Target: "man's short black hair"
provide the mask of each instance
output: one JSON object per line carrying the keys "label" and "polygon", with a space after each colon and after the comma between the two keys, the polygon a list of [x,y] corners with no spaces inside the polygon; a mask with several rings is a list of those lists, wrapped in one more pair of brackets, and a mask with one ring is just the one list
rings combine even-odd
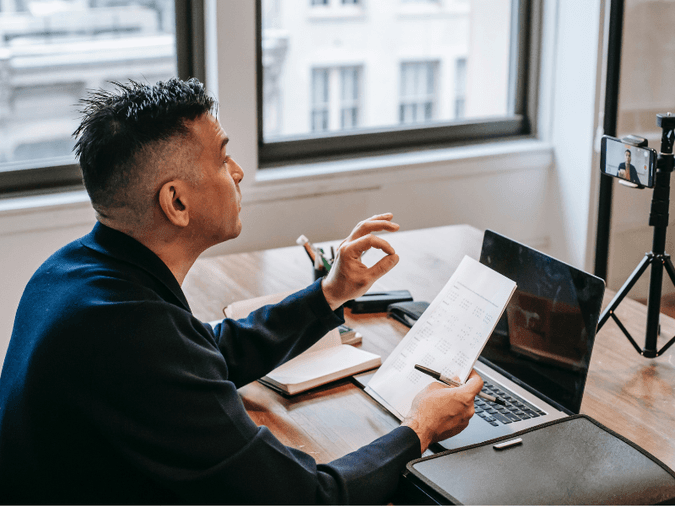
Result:
{"label": "man's short black hair", "polygon": [[80,125],[73,135],[78,138],[74,150],[79,160],[85,186],[95,209],[103,215],[107,209],[135,204],[131,186],[138,185],[142,178],[143,167],[139,167],[136,159],[142,150],[177,136],[189,136],[186,120],[193,120],[206,113],[215,114],[216,101],[206,93],[203,85],[196,78],[185,81],[173,78],[165,82],[158,82],[155,86],[131,81],[125,84],[113,82],[115,89],[94,91],[80,101],[83,117]]}

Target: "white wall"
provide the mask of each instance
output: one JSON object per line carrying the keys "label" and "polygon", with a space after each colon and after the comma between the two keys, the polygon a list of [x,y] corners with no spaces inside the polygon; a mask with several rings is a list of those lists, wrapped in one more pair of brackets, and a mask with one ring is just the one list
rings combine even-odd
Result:
{"label": "white wall", "polygon": [[[593,167],[592,136],[597,122],[599,46],[603,0],[545,0],[540,103],[540,138],[470,147],[419,152],[313,165],[302,170],[292,167],[272,173],[257,170],[254,11],[253,2],[220,0],[217,5],[220,120],[231,139],[228,149],[247,172],[242,185],[244,230],[238,239],[211,249],[206,255],[292,245],[302,232],[315,242],[344,237],[357,221],[381,211],[392,211],[404,230],[449,224],[468,223],[480,228],[491,228],[590,270],[594,245],[596,172]],[[0,309],[0,358],[4,352],[20,295],[31,273],[54,250],[86,232],[93,223],[93,213],[81,192],[52,199],[17,199],[0,202],[0,284],[3,288]]]}

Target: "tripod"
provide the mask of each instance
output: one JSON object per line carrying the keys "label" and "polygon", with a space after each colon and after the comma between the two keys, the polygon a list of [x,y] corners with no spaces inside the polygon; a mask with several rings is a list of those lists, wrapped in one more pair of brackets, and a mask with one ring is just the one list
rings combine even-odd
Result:
{"label": "tripod", "polygon": [[[601,315],[598,325],[598,331],[610,317],[615,321],[638,353],[647,358],[654,358],[659,356],[675,343],[675,336],[666,343],[661,349],[657,351],[657,339],[659,331],[659,323],[663,273],[664,268],[675,285],[675,269],[669,255],[665,253],[666,233],[669,216],[670,177],[674,167],[673,146],[675,139],[675,116],[668,114],[657,114],[657,124],[662,130],[661,148],[657,158],[655,181],[650,212],[649,225],[654,227],[652,251],[647,253]],[[651,264],[645,346],[642,350],[615,314],[615,310],[640,277]]]}

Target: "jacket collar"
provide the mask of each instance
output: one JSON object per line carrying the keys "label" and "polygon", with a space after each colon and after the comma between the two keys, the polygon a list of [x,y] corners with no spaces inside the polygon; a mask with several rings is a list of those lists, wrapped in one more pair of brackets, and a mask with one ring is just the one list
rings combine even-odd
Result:
{"label": "jacket collar", "polygon": [[163,261],[151,250],[130,236],[97,222],[90,233],[81,238],[81,243],[86,247],[130,264],[147,272],[164,285],[175,298],[177,302],[187,310],[191,312],[188,302],[178,282],[173,274]]}

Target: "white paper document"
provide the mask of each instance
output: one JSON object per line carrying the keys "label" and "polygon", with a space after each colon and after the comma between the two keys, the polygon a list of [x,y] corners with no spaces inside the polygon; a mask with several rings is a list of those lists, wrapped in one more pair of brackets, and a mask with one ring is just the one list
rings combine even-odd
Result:
{"label": "white paper document", "polygon": [[448,282],[369,382],[365,390],[401,420],[406,416],[416,395],[434,379],[414,369],[416,363],[435,370],[451,378],[458,377],[461,382],[465,382],[482,350],[500,318],[516,287],[514,282],[466,255]]}

